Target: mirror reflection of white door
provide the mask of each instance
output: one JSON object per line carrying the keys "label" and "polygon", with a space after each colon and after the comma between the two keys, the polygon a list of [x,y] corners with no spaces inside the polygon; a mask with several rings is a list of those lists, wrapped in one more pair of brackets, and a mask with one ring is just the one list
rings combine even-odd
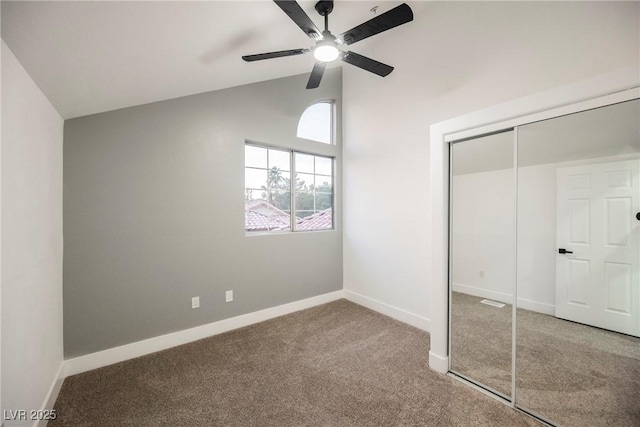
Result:
{"label": "mirror reflection of white door", "polygon": [[[557,216],[556,317],[640,337],[640,222],[635,218],[640,209],[639,160],[630,160],[563,168],[558,168]],[[561,248],[568,252],[562,254]]]}

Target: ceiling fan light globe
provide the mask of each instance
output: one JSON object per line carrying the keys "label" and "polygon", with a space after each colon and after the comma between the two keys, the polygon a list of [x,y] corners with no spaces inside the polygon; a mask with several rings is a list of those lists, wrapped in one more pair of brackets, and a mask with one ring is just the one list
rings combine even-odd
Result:
{"label": "ceiling fan light globe", "polygon": [[339,50],[335,46],[328,44],[323,45],[321,44],[316,47],[314,51],[314,56],[316,60],[323,62],[331,62],[337,59],[339,55]]}

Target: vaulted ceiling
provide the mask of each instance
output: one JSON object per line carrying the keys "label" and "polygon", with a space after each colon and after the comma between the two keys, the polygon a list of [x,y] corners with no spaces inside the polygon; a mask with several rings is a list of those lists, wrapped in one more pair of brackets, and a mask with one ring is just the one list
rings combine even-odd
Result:
{"label": "vaulted ceiling", "polygon": [[[189,1],[159,2],[152,1],[2,2],[2,37],[41,89],[65,119],[136,105],[308,72],[313,66],[313,56],[306,55],[248,63],[241,60],[241,55],[296,48],[308,48],[314,43],[270,0],[256,1]],[[378,15],[396,6],[402,1],[336,1],[334,12],[330,16],[330,28],[337,34],[372,18],[371,8],[378,6]],[[403,46],[402,27],[359,43],[351,49],[366,56],[368,47],[378,37],[398,37],[398,46]],[[323,20],[314,9],[315,1],[298,1],[319,28]],[[411,3],[414,13],[423,6],[419,3]]]}

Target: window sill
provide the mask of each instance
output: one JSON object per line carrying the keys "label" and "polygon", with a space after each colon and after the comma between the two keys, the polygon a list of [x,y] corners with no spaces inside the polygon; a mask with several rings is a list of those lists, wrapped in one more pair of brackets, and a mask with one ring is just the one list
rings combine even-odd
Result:
{"label": "window sill", "polygon": [[310,230],[296,231],[273,231],[269,232],[265,231],[247,232],[245,230],[245,237],[260,236],[286,235],[292,234],[310,234],[317,233],[330,232],[335,231],[335,227],[331,229]]}

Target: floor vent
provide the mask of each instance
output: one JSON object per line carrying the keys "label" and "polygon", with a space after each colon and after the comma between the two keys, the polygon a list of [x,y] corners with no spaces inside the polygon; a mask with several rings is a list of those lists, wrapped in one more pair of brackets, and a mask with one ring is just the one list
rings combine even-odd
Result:
{"label": "floor vent", "polygon": [[495,307],[500,308],[506,307],[505,306],[505,304],[491,300],[485,299],[480,301],[481,303]]}

